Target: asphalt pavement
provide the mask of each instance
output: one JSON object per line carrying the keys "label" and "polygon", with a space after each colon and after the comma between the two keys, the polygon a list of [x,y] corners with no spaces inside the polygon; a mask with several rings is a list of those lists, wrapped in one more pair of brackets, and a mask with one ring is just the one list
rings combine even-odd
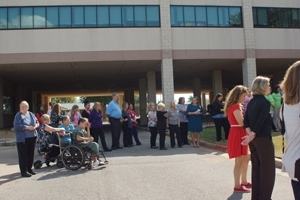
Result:
{"label": "asphalt pavement", "polygon": [[[221,152],[203,147],[197,148],[190,146],[185,146],[181,148],[170,149],[170,142],[167,136],[166,143],[167,150],[149,149],[150,132],[140,130],[139,135],[142,145],[104,153],[110,163],[104,167],[100,167],[90,170],[81,169],[76,171],[70,171],[63,168],[59,169],[54,165],[50,167],[43,166],[40,170],[35,170],[38,174],[28,178],[21,178],[19,173],[17,152],[15,146],[0,147],[0,200],[39,199],[47,199],[75,200],[79,199],[120,200],[150,200],[154,199],[161,200],[181,199],[194,200],[239,200],[241,199],[248,200],[252,199],[250,194],[233,193],[233,170],[234,160],[229,160],[226,153]],[[273,200],[292,200],[293,197],[289,179],[286,173],[283,173],[276,169],[276,181],[273,194]],[[109,129],[105,129],[107,144],[111,143]],[[249,164],[249,171],[248,176],[250,181],[251,164]],[[41,158],[36,156],[36,160]]]}

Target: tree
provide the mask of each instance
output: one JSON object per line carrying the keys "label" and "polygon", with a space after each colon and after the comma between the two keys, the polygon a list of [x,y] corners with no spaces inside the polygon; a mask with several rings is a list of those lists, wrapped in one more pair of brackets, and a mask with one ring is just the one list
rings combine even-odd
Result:
{"label": "tree", "polygon": [[99,102],[104,104],[104,105],[109,103],[112,100],[111,96],[81,96],[80,98],[79,96],[79,101],[80,103],[84,103],[87,99],[90,102]]}
{"label": "tree", "polygon": [[56,97],[58,98],[51,98],[51,102],[60,103],[75,103],[76,102],[76,98],[74,97],[64,97],[60,98]]}
{"label": "tree", "polygon": [[191,103],[192,102],[194,97],[191,95],[190,97],[189,95],[188,102]]}

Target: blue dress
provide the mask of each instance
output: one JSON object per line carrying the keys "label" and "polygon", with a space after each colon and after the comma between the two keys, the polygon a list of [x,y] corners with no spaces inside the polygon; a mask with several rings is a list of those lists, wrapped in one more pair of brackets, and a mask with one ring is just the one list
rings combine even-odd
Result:
{"label": "blue dress", "polygon": [[201,114],[199,115],[187,115],[188,121],[188,131],[195,132],[202,132],[203,128],[202,125],[202,121],[204,112],[202,106],[195,106],[191,104],[189,104],[187,108],[186,113],[198,111],[196,110],[200,109]]}

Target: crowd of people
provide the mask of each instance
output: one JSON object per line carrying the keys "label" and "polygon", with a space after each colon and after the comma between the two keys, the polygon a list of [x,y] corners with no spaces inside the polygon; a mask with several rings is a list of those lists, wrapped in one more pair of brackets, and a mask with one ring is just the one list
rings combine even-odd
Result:
{"label": "crowd of people", "polygon": [[[275,180],[275,163],[274,146],[272,140],[272,130],[279,131],[285,134],[286,144],[283,157],[283,171],[287,172],[290,177],[295,199],[300,200],[300,166],[296,163],[300,161],[300,60],[289,67],[282,82],[271,93],[270,79],[262,76],[256,77],[252,83],[251,90],[242,85],[235,86],[228,94],[225,100],[222,94],[217,94],[211,106],[211,114],[215,124],[217,141],[223,140],[221,132],[223,126],[228,148],[229,159],[234,158],[235,162],[233,173],[234,177],[234,184],[233,191],[238,192],[251,192],[251,199],[256,200],[262,199],[267,200],[271,199]],[[121,130],[123,130],[123,141],[124,147],[133,147],[133,137],[137,146],[141,144],[138,137],[136,116],[131,103],[123,102],[121,111],[118,101],[120,96],[114,93],[105,113],[109,120],[111,126],[112,144],[110,150],[107,146],[102,124],[103,112],[102,106],[99,102],[95,102],[91,111],[89,101],[84,102],[85,109],[80,114],[78,106],[74,105],[69,113],[65,114],[61,109],[61,105],[50,103],[50,110],[45,115],[43,105],[39,106],[35,115],[28,111],[30,105],[25,101],[20,102],[20,111],[15,115],[14,123],[21,175],[25,178],[35,174],[32,168],[34,151],[38,134],[44,135],[48,133],[58,132],[58,137],[65,138],[67,142],[71,131],[81,144],[87,146],[95,152],[99,153],[99,136],[104,151],[110,151],[124,148],[120,145]],[[188,138],[188,132],[190,132],[193,146],[198,148],[202,129],[202,120],[204,116],[204,110],[199,101],[198,97],[194,97],[189,105],[185,105],[185,99],[180,97],[177,106],[174,101],[170,102],[169,110],[165,110],[165,104],[149,102],[147,110],[148,124],[150,132],[150,149],[166,150],[165,142],[166,128],[170,130],[170,140],[171,148],[180,148],[184,145],[189,145]],[[249,147],[251,154],[252,171],[251,182],[247,181],[247,174],[249,159]],[[45,141],[51,139],[46,137],[37,143],[38,149],[46,148]],[[159,134],[159,146],[156,145],[157,134]],[[53,155],[58,153],[52,150]]]}

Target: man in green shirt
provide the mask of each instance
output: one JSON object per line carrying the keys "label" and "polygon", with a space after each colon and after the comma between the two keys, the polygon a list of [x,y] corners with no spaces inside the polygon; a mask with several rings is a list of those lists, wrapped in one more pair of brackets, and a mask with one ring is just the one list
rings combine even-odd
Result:
{"label": "man in green shirt", "polygon": [[280,115],[281,101],[282,97],[280,92],[280,88],[277,84],[274,88],[274,93],[273,91],[272,96],[274,100],[274,111],[273,122],[276,128],[276,131],[279,131],[281,128],[280,116],[278,115]]}

